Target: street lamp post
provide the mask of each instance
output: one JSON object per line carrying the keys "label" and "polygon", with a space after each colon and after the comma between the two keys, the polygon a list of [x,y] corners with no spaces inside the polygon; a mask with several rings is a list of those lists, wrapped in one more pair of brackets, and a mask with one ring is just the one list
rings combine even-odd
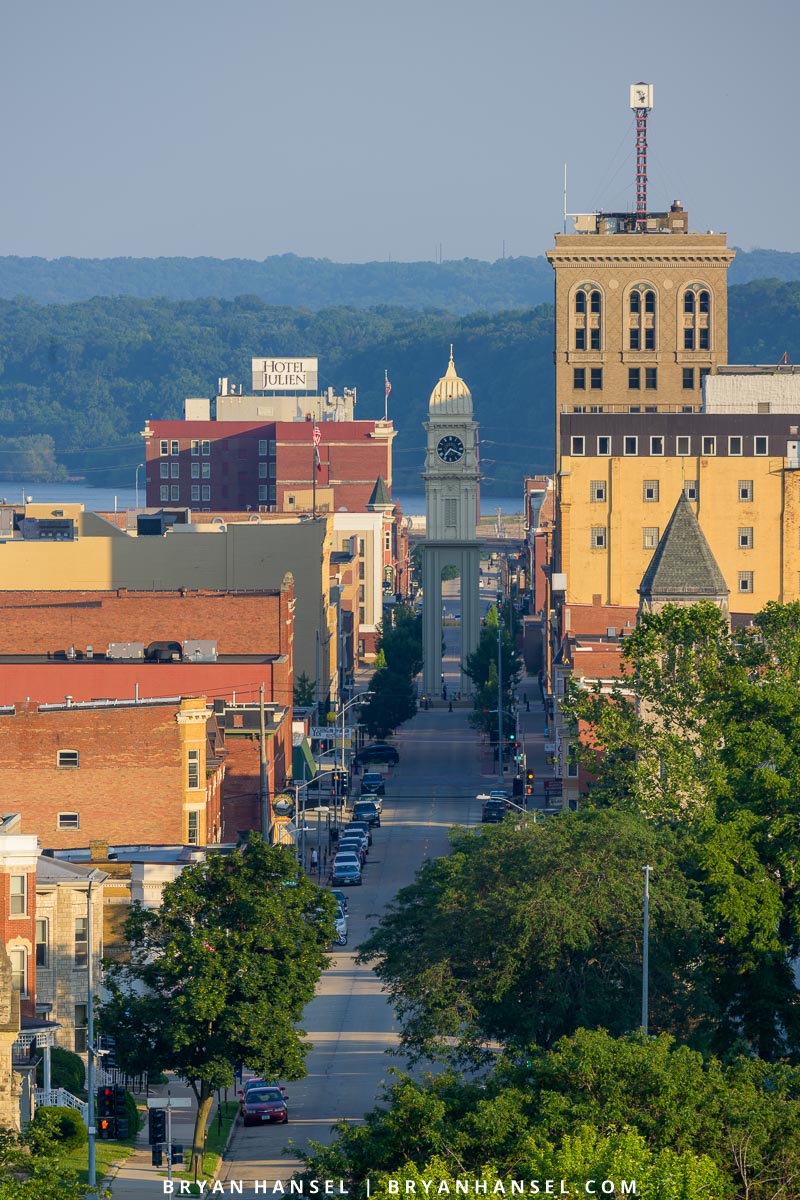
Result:
{"label": "street lamp post", "polygon": [[145,464],[138,464],[135,473],[135,505],[137,512],[139,508],[139,471],[144,468]]}
{"label": "street lamp post", "polygon": [[[373,695],[371,689],[358,694],[345,704],[342,705],[340,713],[341,721],[340,764],[341,778],[343,779],[345,768],[345,715],[349,708],[355,704],[362,702],[364,698]],[[338,830],[339,821],[338,806],[338,797],[334,794],[334,827]]]}
{"label": "street lamp post", "polygon": [[642,868],[644,873],[644,907],[642,988],[642,1029],[646,1035],[648,1031],[649,1002],[649,882],[651,867],[647,865]]}

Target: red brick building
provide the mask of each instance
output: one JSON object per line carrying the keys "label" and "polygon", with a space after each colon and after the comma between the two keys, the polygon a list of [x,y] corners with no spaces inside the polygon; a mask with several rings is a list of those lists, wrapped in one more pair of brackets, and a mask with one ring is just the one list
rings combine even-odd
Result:
{"label": "red brick building", "polygon": [[395,435],[392,421],[320,421],[317,425],[320,438],[318,464],[313,441],[314,422],[310,419],[298,421],[232,421],[202,420],[148,421],[145,430],[146,502],[148,507],[177,506],[208,512],[258,511],[275,512],[307,511],[312,484],[333,490],[333,511],[364,511],[379,474],[392,487],[392,442]]}
{"label": "red brick building", "polygon": [[83,846],[96,839],[125,844],[203,844],[220,840],[220,790],[225,768],[217,753],[219,737],[214,716],[202,698],[109,704],[75,704],[41,707],[35,703],[22,703],[0,710],[0,811],[19,811],[28,830],[37,835],[43,845],[57,849]]}

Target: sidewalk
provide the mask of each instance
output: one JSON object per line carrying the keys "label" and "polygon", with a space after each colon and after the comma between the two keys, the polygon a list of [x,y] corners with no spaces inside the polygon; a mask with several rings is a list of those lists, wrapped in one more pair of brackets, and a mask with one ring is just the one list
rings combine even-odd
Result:
{"label": "sidewalk", "polygon": [[[144,1125],[138,1132],[135,1151],[118,1169],[113,1169],[105,1181],[97,1180],[110,1188],[114,1200],[147,1200],[152,1197],[164,1195],[162,1181],[167,1178],[166,1155],[163,1167],[153,1167],[151,1160],[151,1149],[148,1143],[148,1123],[146,1118]],[[179,1080],[172,1078],[168,1084],[155,1086],[150,1089],[150,1097],[166,1098],[168,1094],[175,1098],[191,1098],[191,1108],[172,1111],[172,1142],[183,1146],[184,1162],[176,1168],[176,1172],[186,1170],[190,1165],[196,1106],[194,1093]],[[228,1099],[235,1098],[237,1090],[233,1088],[228,1091]],[[216,1112],[216,1098],[212,1110],[212,1121]],[[143,1097],[137,1096],[137,1102],[141,1103]]]}

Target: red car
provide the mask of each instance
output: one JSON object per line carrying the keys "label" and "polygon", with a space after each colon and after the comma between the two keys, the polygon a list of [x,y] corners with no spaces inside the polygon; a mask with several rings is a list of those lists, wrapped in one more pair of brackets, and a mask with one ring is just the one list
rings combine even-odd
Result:
{"label": "red car", "polygon": [[286,1098],[279,1087],[273,1086],[256,1086],[248,1089],[241,1100],[241,1113],[244,1126],[267,1122],[288,1123],[288,1107]]}

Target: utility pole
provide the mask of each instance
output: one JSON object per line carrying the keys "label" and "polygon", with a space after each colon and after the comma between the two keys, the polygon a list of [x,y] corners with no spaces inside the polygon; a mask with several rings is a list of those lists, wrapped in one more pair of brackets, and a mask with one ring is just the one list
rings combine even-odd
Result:
{"label": "utility pole", "polygon": [[643,943],[642,992],[642,1029],[646,1035],[648,1031],[649,1001],[648,987],[649,983],[648,979],[649,965],[649,878],[651,867],[647,865],[642,868],[644,873],[644,918]]}
{"label": "utility pole", "polygon": [[260,812],[262,837],[266,843],[269,839],[270,828],[269,813],[269,791],[267,769],[265,717],[265,686],[262,681],[259,691],[260,739]]}
{"label": "utility pole", "polygon": [[501,604],[498,596],[497,612],[498,624],[497,671],[498,677],[498,778],[501,789],[504,784],[503,738],[503,701],[502,678],[502,654],[501,621]]}
{"label": "utility pole", "polygon": [[94,1044],[93,987],[93,972],[92,968],[93,952],[92,889],[92,879],[88,881],[87,900],[87,941],[88,945],[87,968],[87,1028],[88,1050],[87,1060],[88,1120],[88,1147],[87,1180],[89,1188],[94,1188],[96,1184],[96,1141],[95,1118]]}

